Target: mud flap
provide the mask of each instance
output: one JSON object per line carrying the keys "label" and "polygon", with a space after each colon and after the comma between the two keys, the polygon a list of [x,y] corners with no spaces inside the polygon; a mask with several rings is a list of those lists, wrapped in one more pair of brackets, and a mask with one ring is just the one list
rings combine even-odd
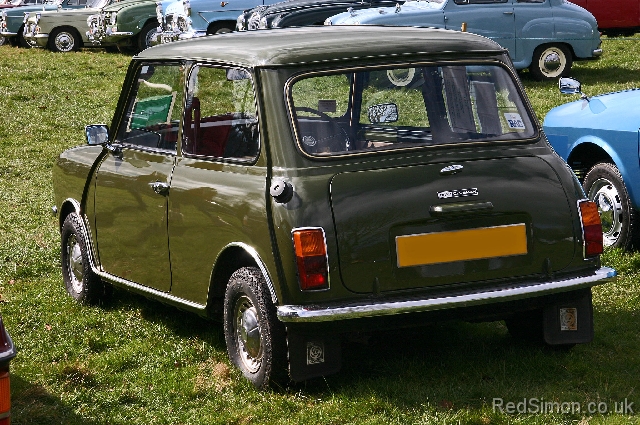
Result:
{"label": "mud flap", "polygon": [[309,334],[288,330],[287,334],[289,363],[289,371],[291,380],[298,382],[317,377],[333,374],[339,371],[341,367],[341,347],[339,335],[309,333]]}
{"label": "mud flap", "polygon": [[592,341],[594,332],[593,329],[593,313],[591,288],[568,294],[568,298],[549,305],[545,306],[543,314],[544,332],[544,338],[546,343],[552,345],[586,343]]}

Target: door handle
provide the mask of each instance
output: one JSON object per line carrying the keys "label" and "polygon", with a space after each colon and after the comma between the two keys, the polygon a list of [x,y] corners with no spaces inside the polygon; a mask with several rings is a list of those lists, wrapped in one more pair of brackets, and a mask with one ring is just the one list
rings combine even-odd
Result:
{"label": "door handle", "polygon": [[508,15],[512,15],[515,13],[512,11],[506,11],[504,12],[503,13],[503,14]]}
{"label": "door handle", "polygon": [[168,194],[169,190],[169,185],[163,182],[157,181],[156,182],[150,183],[150,185],[155,193],[165,196]]}

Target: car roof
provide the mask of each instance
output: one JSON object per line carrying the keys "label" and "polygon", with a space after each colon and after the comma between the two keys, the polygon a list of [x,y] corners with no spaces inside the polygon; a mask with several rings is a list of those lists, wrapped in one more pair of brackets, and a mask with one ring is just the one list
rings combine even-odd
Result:
{"label": "car roof", "polygon": [[505,50],[498,44],[482,36],[457,31],[427,28],[370,26],[313,26],[303,27],[236,32],[165,44],[146,49],[136,57],[146,59],[192,59],[222,62],[251,67],[270,67],[341,61],[400,60],[406,56],[424,55],[453,56],[457,58],[462,54],[472,52],[484,52],[501,53]]}

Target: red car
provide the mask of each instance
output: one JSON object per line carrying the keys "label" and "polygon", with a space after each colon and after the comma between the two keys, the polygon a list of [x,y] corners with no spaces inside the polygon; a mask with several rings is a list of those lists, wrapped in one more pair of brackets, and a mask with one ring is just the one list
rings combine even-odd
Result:
{"label": "red car", "polygon": [[15,357],[16,353],[15,347],[9,335],[6,331],[0,315],[0,425],[6,425],[10,424],[10,408],[11,404],[10,397],[10,388],[9,365],[10,361]]}
{"label": "red car", "polygon": [[640,31],[640,0],[572,0],[570,1],[586,9],[594,15],[597,21],[599,30],[604,34],[609,35],[626,35],[633,34]]}

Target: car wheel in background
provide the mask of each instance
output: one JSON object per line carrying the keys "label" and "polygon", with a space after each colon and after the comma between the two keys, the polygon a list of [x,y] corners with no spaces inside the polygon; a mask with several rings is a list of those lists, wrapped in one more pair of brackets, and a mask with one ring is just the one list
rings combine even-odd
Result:
{"label": "car wheel in background", "polygon": [[67,292],[77,301],[84,304],[96,304],[107,300],[111,293],[111,286],[101,281],[100,277],[93,272],[89,263],[87,233],[80,217],[75,213],[71,213],[64,221],[61,231],[61,254],[62,272]]}
{"label": "car wheel in background", "polygon": [[151,46],[151,42],[157,32],[158,24],[157,22],[152,22],[147,24],[146,24],[137,36],[136,45],[138,52],[142,51]]}
{"label": "car wheel in background", "polygon": [[224,301],[224,331],[227,349],[231,362],[239,368],[247,379],[258,388],[265,388],[281,380],[286,370],[286,354],[284,326],[277,318],[274,306],[264,278],[260,270],[254,267],[243,267],[234,272],[231,276],[226,290]]}
{"label": "car wheel in background", "polygon": [[559,45],[543,45],[537,47],[533,53],[532,62],[529,69],[535,79],[540,80],[556,79],[561,76],[566,76],[570,71],[572,64],[572,54],[565,46]]}
{"label": "car wheel in background", "polygon": [[232,32],[235,27],[235,23],[221,22],[220,23],[212,24],[207,30],[207,35],[214,35]]}
{"label": "car wheel in background", "polygon": [[74,30],[67,28],[55,28],[49,36],[49,50],[56,52],[67,52],[76,51],[80,49],[82,42],[80,38]]}
{"label": "car wheel in background", "polygon": [[603,245],[627,249],[638,245],[637,213],[633,208],[625,184],[619,171],[615,165],[610,163],[599,163],[590,169],[584,180],[583,185],[589,199],[597,204],[603,228]]}
{"label": "car wheel in background", "polygon": [[0,37],[0,46],[4,45],[9,44],[9,39],[7,37],[1,36]]}

